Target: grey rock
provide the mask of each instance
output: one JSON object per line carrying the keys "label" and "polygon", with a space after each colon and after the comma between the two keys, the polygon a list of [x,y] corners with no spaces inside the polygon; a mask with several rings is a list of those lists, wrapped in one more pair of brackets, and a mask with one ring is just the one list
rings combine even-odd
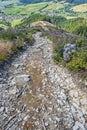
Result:
{"label": "grey rock", "polygon": [[2,76],[2,73],[0,73],[0,76]]}
{"label": "grey rock", "polygon": [[66,62],[70,61],[71,58],[73,53],[75,53],[77,49],[77,45],[75,44],[71,44],[69,43],[64,46],[63,57],[64,61]]}
{"label": "grey rock", "polygon": [[85,86],[87,86],[87,80],[84,81]]}
{"label": "grey rock", "polygon": [[6,108],[2,107],[0,109],[0,113],[5,111],[3,110]]}
{"label": "grey rock", "polygon": [[0,82],[4,80],[3,78],[0,78]]}
{"label": "grey rock", "polygon": [[50,124],[47,122],[45,122],[45,126],[48,126]]}
{"label": "grey rock", "polygon": [[77,129],[86,130],[85,128],[80,122],[76,121],[74,126],[73,129],[74,130],[79,130]]}
{"label": "grey rock", "polygon": [[20,79],[25,81],[26,82],[30,81],[30,75],[27,75],[23,74],[25,75],[20,75],[16,76],[16,79],[19,80],[20,80]]}

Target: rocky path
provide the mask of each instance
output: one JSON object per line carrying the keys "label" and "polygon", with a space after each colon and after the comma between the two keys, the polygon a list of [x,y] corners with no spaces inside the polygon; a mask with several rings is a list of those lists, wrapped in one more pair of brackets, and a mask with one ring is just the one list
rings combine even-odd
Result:
{"label": "rocky path", "polygon": [[65,69],[54,64],[52,57],[52,43],[46,38],[40,37],[41,33],[39,32],[33,35],[35,39],[35,43],[32,47],[28,47],[26,51],[15,58],[11,65],[7,65],[4,70],[0,70],[1,71],[0,76],[0,130],[87,130],[87,94],[81,90],[73,83],[71,75]]}

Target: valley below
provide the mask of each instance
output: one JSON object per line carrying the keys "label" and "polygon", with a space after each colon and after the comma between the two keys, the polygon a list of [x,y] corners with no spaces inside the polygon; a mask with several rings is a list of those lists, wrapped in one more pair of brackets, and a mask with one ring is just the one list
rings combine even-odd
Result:
{"label": "valley below", "polygon": [[6,63],[4,67],[0,68],[0,130],[86,130],[87,128],[87,95],[86,90],[84,91],[74,82],[72,77],[71,75],[66,68],[56,65],[53,60],[53,45],[52,41],[48,40],[47,37],[42,37],[42,33],[41,32],[37,32],[32,35],[35,40],[34,44],[31,46],[27,46],[27,49],[23,52],[20,51],[17,55],[14,55],[11,62]]}
{"label": "valley below", "polygon": [[[78,5],[76,3],[72,3],[67,1],[45,1],[45,2],[43,1],[38,3],[37,1],[33,3],[32,3],[33,1],[29,3],[27,3],[27,1],[24,3],[20,3],[20,0],[14,1],[12,0],[12,4],[11,5],[9,0],[5,1],[0,1],[1,2],[0,5],[0,28],[6,29],[11,28],[16,28],[14,27],[22,22],[22,20],[35,14],[35,15],[39,14],[43,15],[47,15],[54,18],[55,16],[58,17],[62,16],[63,17],[67,19],[68,21],[68,19],[83,18],[87,18],[87,4],[83,2],[82,4]],[[8,23],[10,24],[7,24]]]}

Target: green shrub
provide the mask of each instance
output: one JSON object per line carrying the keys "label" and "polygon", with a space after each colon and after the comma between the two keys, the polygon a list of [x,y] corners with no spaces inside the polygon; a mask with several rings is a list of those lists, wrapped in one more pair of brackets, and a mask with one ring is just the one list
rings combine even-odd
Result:
{"label": "green shrub", "polygon": [[77,52],[73,55],[72,59],[68,64],[67,62],[67,67],[71,70],[76,70],[87,69],[87,50],[83,50],[78,52]]}
{"label": "green shrub", "polygon": [[4,33],[0,33],[0,39],[9,40],[13,40],[15,37],[15,33],[3,32]]}
{"label": "green shrub", "polygon": [[79,48],[80,47],[82,46],[84,42],[84,39],[81,35],[77,42]]}
{"label": "green shrub", "polygon": [[[1,51],[0,52],[0,63],[1,63],[5,60],[9,58],[11,54],[12,55],[15,51],[16,53],[24,44],[25,43],[29,43],[31,46],[34,41],[34,37],[33,39],[32,34],[36,32],[36,30],[32,30],[28,32],[28,29],[26,32],[22,32],[22,30],[20,31],[16,30],[18,31],[13,30],[9,31],[8,29],[7,31],[3,31],[0,35],[0,40],[2,40],[2,41],[4,40],[9,43],[5,45],[5,44],[1,42],[2,47],[0,47]],[[12,43],[11,46],[12,47],[9,47],[10,43]],[[7,45],[9,46],[6,46]]]}
{"label": "green shrub", "polygon": [[1,63],[8,58],[7,57],[7,56],[0,54],[0,63]]}
{"label": "green shrub", "polygon": [[61,62],[62,60],[62,58],[60,52],[57,52],[54,57],[54,60],[58,62]]}
{"label": "green shrub", "polygon": [[64,61],[63,60],[63,51],[64,45],[66,43],[62,43],[64,44],[59,45],[58,46],[55,50],[55,54],[54,59],[58,62]]}
{"label": "green shrub", "polygon": [[87,20],[83,18],[76,18],[74,19],[70,19],[63,22],[61,21],[59,25],[67,31],[73,33],[83,36],[87,37]]}
{"label": "green shrub", "polygon": [[77,34],[83,35],[83,36],[87,37],[87,23],[83,24],[84,23],[81,23],[82,25],[77,26],[76,30],[74,32]]}

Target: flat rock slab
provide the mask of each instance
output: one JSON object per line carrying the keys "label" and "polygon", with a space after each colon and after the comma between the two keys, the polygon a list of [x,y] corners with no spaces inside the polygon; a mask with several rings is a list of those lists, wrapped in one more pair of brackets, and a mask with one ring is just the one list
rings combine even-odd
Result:
{"label": "flat rock slab", "polygon": [[18,86],[22,86],[26,84],[30,81],[30,77],[31,76],[27,75],[23,74],[25,75],[20,75],[14,76],[16,77],[12,80],[13,82],[14,83]]}

